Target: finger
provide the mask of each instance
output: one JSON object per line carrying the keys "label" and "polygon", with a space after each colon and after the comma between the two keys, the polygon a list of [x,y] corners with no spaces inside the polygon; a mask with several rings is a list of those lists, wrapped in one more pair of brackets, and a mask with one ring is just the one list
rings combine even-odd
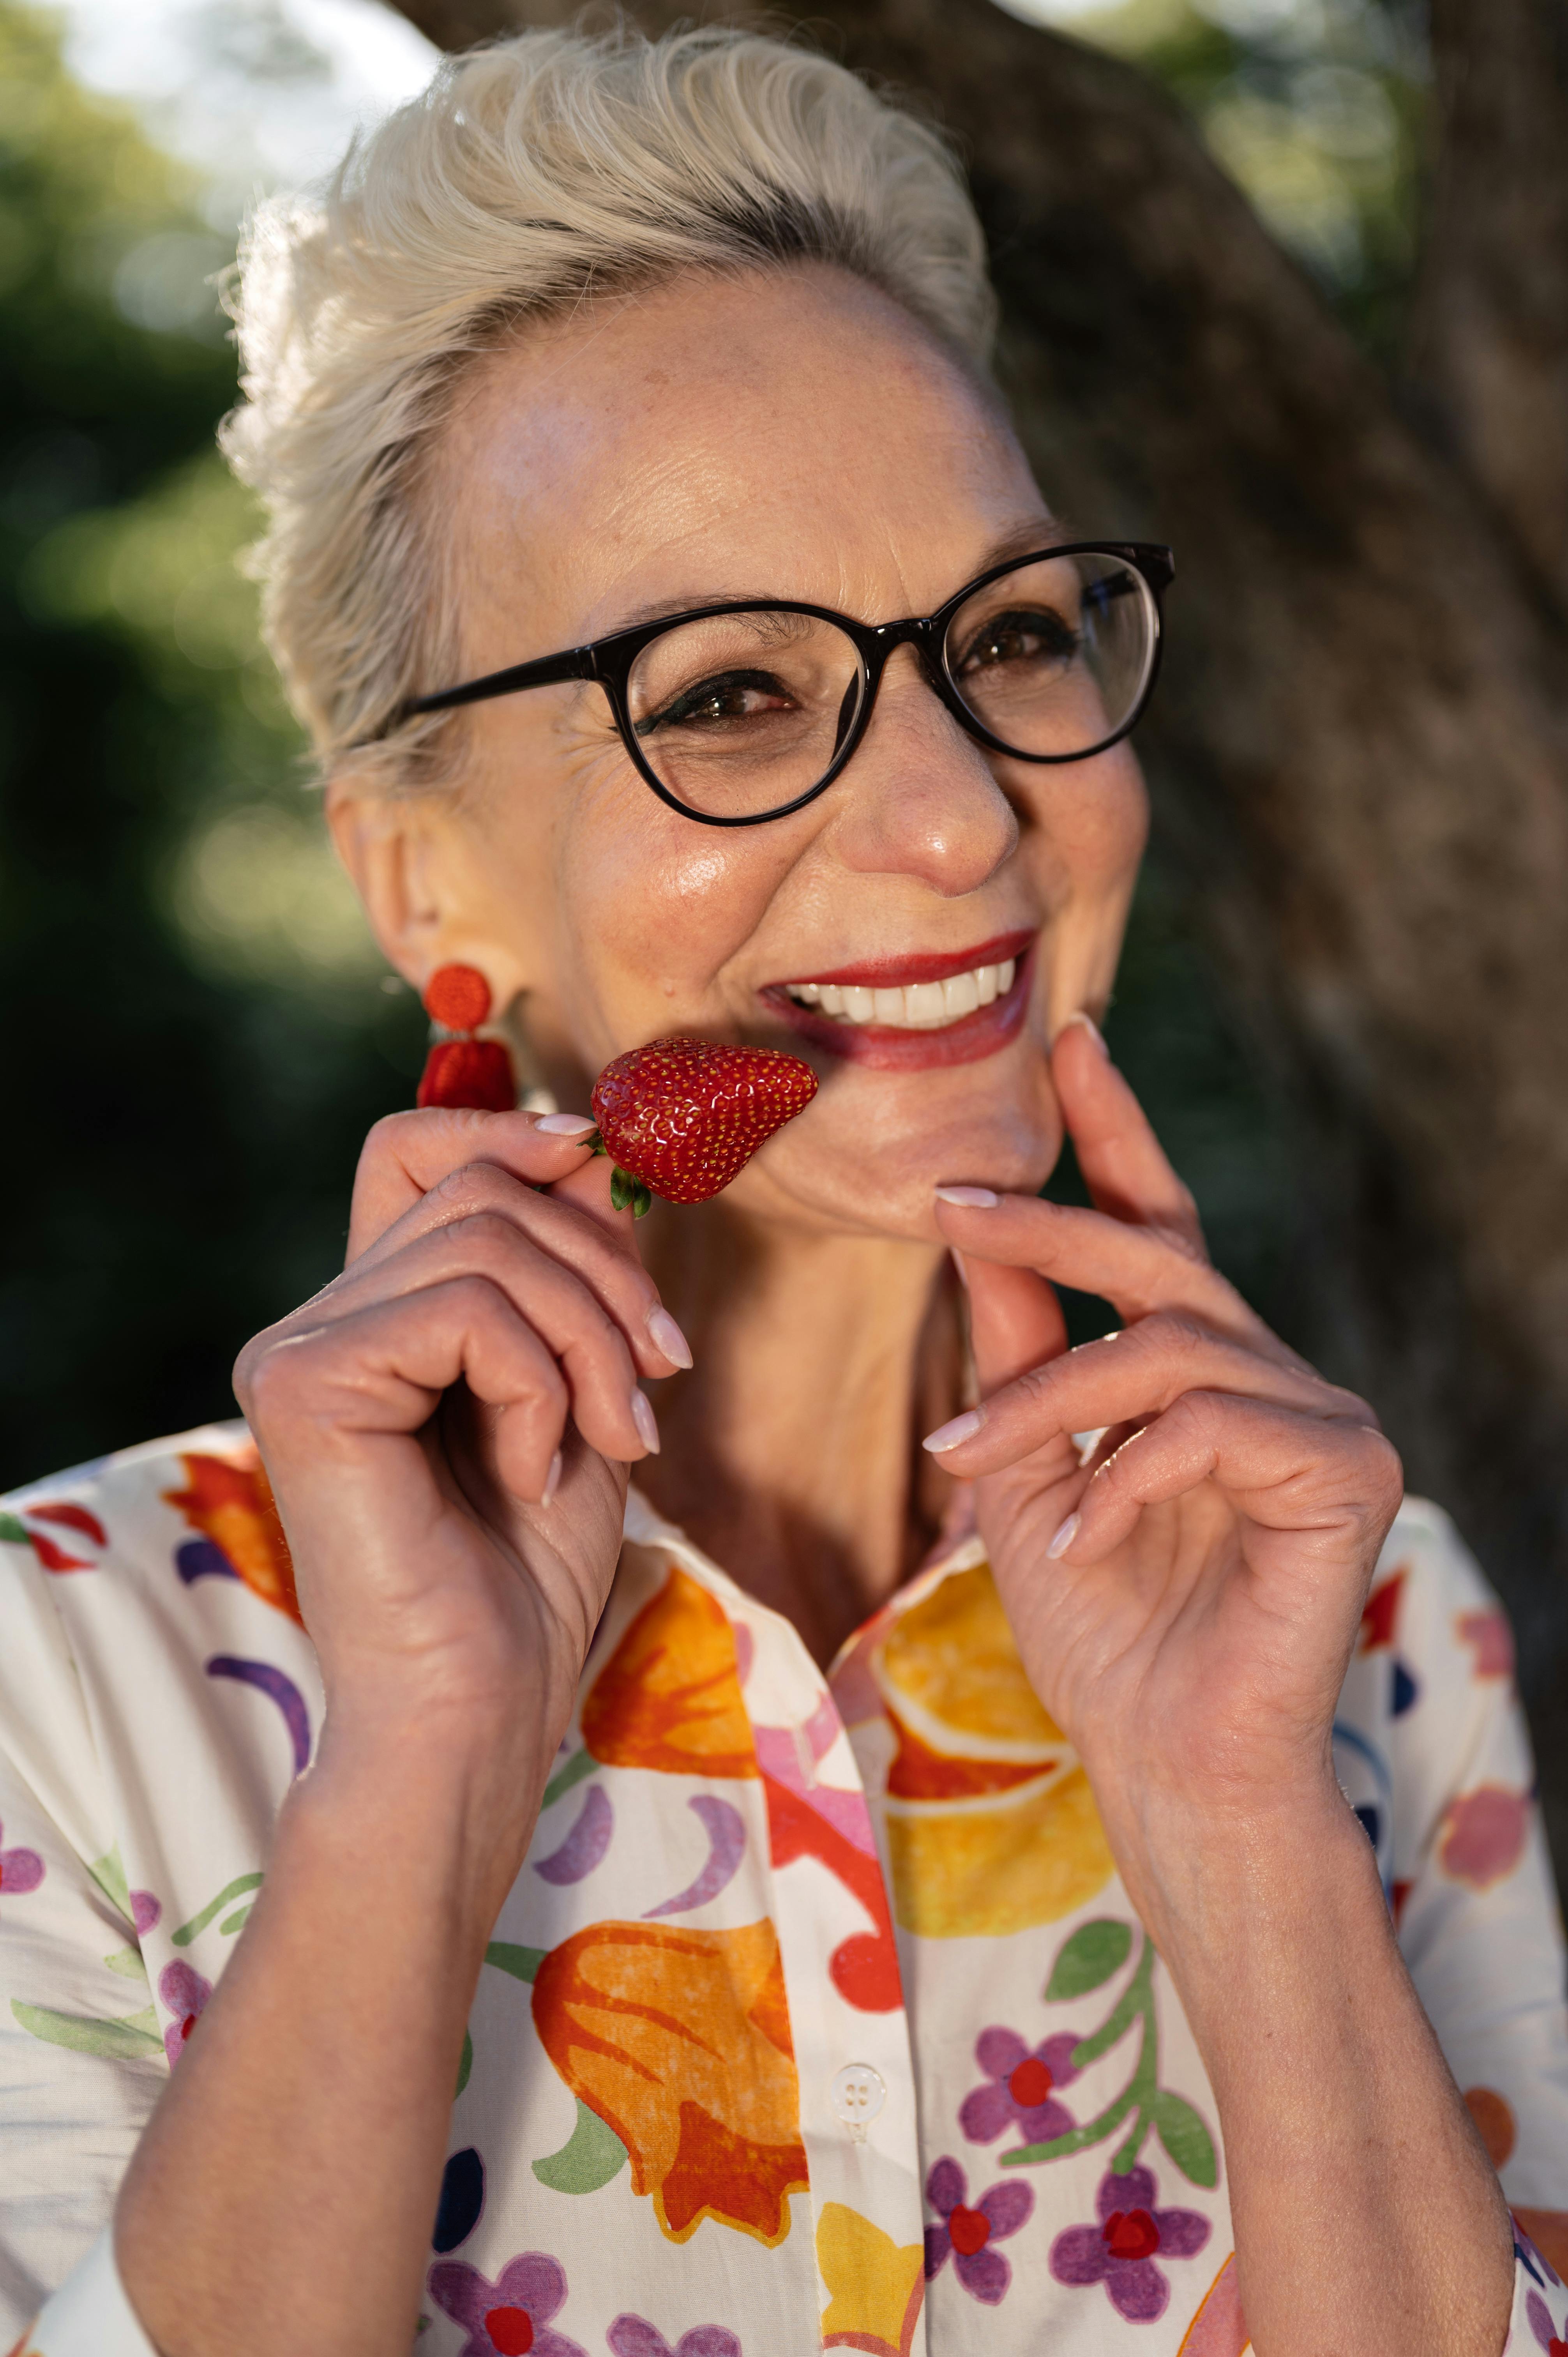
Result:
{"label": "finger", "polygon": [[[465,1164],[441,1178],[370,1245],[334,1285],[340,1292],[425,1234],[478,1217],[503,1218],[585,1283],[622,1331],[642,1373],[658,1377],[692,1364],[692,1354],[679,1326],[669,1315],[623,1228],[623,1216],[608,1209],[607,1166],[602,1159],[558,1182],[548,1193],[525,1183],[489,1160]],[[584,1206],[583,1196],[590,1187],[604,1215]]]}
{"label": "finger", "polygon": [[[595,1127],[589,1115],[541,1116],[521,1111],[495,1114],[466,1109],[433,1108],[391,1114],[373,1125],[362,1148],[353,1189],[347,1260],[351,1265],[373,1242],[453,1170],[483,1158],[533,1186],[551,1186],[580,1168],[591,1155],[585,1142]],[[542,1127],[544,1119],[560,1125],[581,1122],[579,1129]]]}
{"label": "finger", "polygon": [[1128,1538],[1145,1508],[1174,1501],[1209,1480],[1217,1482],[1251,1523],[1295,1538],[1316,1535],[1322,1557],[1342,1559],[1348,1547],[1371,1561],[1402,1496],[1402,1471],[1397,1454],[1382,1434],[1369,1426],[1329,1425],[1272,1403],[1195,1391],[1132,1437],[1089,1480],[1075,1511],[1050,1544],[1052,1559],[1084,1567],[1102,1560]]}
{"label": "finger", "polygon": [[[351,1317],[373,1301],[404,1298],[466,1277],[482,1277],[501,1289],[561,1364],[574,1420],[585,1439],[603,1455],[628,1462],[657,1446],[657,1431],[623,1328],[575,1273],[532,1240],[504,1211],[490,1210],[432,1227],[392,1253],[365,1258],[308,1310],[313,1324],[327,1317]],[[534,1198],[559,1218],[575,1220],[579,1216]]]}
{"label": "finger", "polygon": [[481,1276],[466,1276],[409,1297],[371,1303],[350,1316],[301,1330],[275,1330],[248,1346],[236,1371],[236,1389],[248,1420],[269,1451],[269,1459],[286,1466],[308,1440],[308,1455],[319,1458],[323,1437],[382,1438],[414,1434],[429,1420],[443,1394],[461,1380],[484,1405],[505,1410],[506,1450],[497,1470],[515,1495],[537,1502],[545,1492],[569,1408],[566,1385],[553,1356],[503,1292]]}
{"label": "finger", "polygon": [[1326,1421],[1372,1422],[1366,1404],[1325,1383],[1310,1372],[1270,1361],[1188,1318],[1165,1312],[1032,1369],[924,1443],[962,1479],[995,1472],[1065,1435],[1146,1420],[1162,1414],[1188,1392],[1201,1390],[1265,1400]]}
{"label": "finger", "polygon": [[1067,1349],[1067,1330],[1058,1298],[1050,1284],[1032,1269],[998,1265],[977,1259],[965,1263],[964,1272],[969,1299],[971,1344],[981,1396],[987,1397],[1035,1366],[1059,1356]]}
{"label": "finger", "polygon": [[1185,1310],[1283,1363],[1305,1365],[1263,1323],[1217,1270],[1161,1231],[1123,1222],[1098,1211],[973,1188],[937,1190],[936,1222],[950,1244],[963,1253],[972,1286],[978,1260],[1029,1267],[1056,1282],[1108,1299],[1128,1325],[1165,1308]]}
{"label": "finger", "polygon": [[1071,1017],[1058,1034],[1051,1051],[1052,1079],[1084,1180],[1098,1210],[1119,1221],[1154,1226],[1180,1240],[1192,1254],[1208,1259],[1195,1200],[1174,1170],[1132,1088],[1112,1062],[1101,1035],[1086,1014]]}

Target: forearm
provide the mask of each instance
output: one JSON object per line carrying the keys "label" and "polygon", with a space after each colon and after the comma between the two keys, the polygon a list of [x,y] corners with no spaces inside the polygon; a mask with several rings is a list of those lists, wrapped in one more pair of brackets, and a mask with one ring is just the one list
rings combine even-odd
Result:
{"label": "forearm", "polygon": [[1260,2357],[1379,2357],[1408,2349],[1430,2357],[1498,2357],[1508,2333],[1512,2284],[1511,2237],[1501,2193],[1400,1957],[1366,1836],[1332,1785],[1301,1808],[1217,1824],[1173,1805],[1143,1829],[1131,1875],[1137,1900],[1184,2004],[1214,2088],[1225,2146],[1242,2305]]}
{"label": "forearm", "polygon": [[283,1812],[262,1898],[134,2158],[116,2209],[116,2245],[123,2278],[150,2338],[169,2357],[274,2357],[281,2349],[381,2357],[412,2346],[466,2023],[489,1932],[525,1844],[532,1810],[498,1822],[489,1770],[411,1737],[406,1742],[328,1746]]}

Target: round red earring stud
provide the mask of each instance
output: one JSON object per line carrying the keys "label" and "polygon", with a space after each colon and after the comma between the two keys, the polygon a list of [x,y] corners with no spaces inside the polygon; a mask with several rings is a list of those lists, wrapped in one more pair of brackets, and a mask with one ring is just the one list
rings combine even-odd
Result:
{"label": "round red earring stud", "polygon": [[513,1110],[518,1098],[510,1054],[503,1042],[474,1036],[491,1012],[492,994],[484,974],[470,965],[456,963],[441,966],[429,979],[422,1001],[432,1020],[446,1036],[435,1039],[430,1049],[415,1101],[421,1109],[435,1106],[497,1111]]}

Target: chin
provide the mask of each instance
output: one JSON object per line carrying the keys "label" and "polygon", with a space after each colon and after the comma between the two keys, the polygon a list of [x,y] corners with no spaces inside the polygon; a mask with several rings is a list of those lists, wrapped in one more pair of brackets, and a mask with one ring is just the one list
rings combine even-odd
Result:
{"label": "chin", "polygon": [[1062,1148],[1063,1126],[1042,1048],[1022,1039],[986,1063],[921,1072],[874,1072],[863,1067],[840,1068],[808,1111],[768,1145],[729,1191],[737,1211],[841,1232],[938,1242],[933,1190],[940,1184],[986,1185],[1001,1192],[1036,1193],[1047,1179]]}

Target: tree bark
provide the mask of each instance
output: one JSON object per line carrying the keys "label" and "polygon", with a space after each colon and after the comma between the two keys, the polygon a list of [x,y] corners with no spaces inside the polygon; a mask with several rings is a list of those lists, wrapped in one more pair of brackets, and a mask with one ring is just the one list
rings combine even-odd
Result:
{"label": "tree bark", "polygon": [[[1176,106],[1136,69],[972,0],[835,0],[832,33],[847,63],[916,96],[929,91],[964,145],[1004,310],[1001,372],[1046,492],[1082,527],[1171,540],[1179,556],[1165,673],[1141,740],[1166,839],[1176,845],[1247,1014],[1294,1081],[1322,1225],[1308,1330],[1292,1338],[1379,1403],[1412,1478],[1455,1509],[1515,1609],[1536,1701],[1544,1785],[1568,1858],[1568,1654],[1561,1600],[1568,1560],[1568,1050],[1563,945],[1568,898],[1568,629],[1544,582],[1562,576],[1568,475],[1559,388],[1567,348],[1568,192],[1560,138],[1532,212],[1526,183],[1549,128],[1541,44],[1563,22],[1563,0],[1436,0],[1446,59],[1440,118],[1457,147],[1439,167],[1434,221],[1450,245],[1426,270],[1423,338],[1448,441],[1423,433],[1206,153]],[[438,41],[575,16],[575,0],[404,0],[405,13]],[[1533,145],[1483,201],[1489,143],[1527,117]],[[674,0],[640,0],[637,20],[656,32],[687,14]],[[1513,64],[1474,64],[1507,18]],[[770,8],[822,34],[814,10]]]}
{"label": "tree bark", "polygon": [[1568,0],[1432,0],[1436,152],[1411,342],[1411,371],[1455,447],[1490,497],[1546,587],[1568,609]]}

